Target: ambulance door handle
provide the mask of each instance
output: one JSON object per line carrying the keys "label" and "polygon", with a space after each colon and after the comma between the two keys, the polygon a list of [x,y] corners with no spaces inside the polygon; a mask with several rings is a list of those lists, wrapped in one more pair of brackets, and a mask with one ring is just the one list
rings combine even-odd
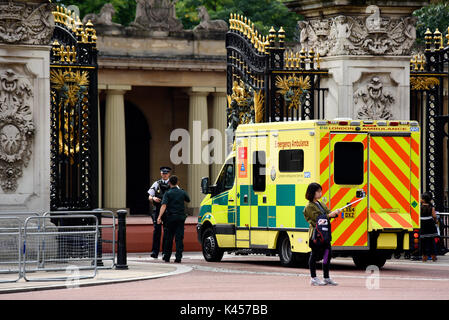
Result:
{"label": "ambulance door handle", "polygon": [[244,200],[243,198],[244,202],[244,203],[248,203],[248,195],[244,195]]}
{"label": "ambulance door handle", "polygon": [[267,202],[267,196],[265,195],[263,195],[262,200],[265,205]]}
{"label": "ambulance door handle", "polygon": [[228,199],[229,202],[234,202],[234,199]]}

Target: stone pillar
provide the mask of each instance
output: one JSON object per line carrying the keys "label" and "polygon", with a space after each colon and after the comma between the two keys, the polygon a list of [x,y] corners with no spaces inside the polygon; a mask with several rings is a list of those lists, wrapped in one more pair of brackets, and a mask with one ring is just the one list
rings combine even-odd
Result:
{"label": "stone pillar", "polygon": [[321,82],[321,87],[330,89],[326,96],[324,117],[328,119],[337,118],[399,120],[407,120],[410,116],[410,60],[411,50],[416,38],[415,19],[412,15],[413,11],[427,4],[429,1],[406,2],[402,1],[380,1],[370,6],[368,1],[346,1],[342,3],[334,1],[292,1],[287,4],[291,10],[303,15],[306,19],[298,23],[300,34],[299,49],[314,50],[322,59],[321,68],[329,70],[329,77]]}
{"label": "stone pillar", "polygon": [[191,88],[188,92],[190,98],[189,105],[189,123],[190,145],[190,163],[188,166],[188,183],[187,181],[188,190],[191,200],[189,208],[193,209],[193,215],[197,215],[200,204],[204,196],[201,192],[201,178],[209,176],[209,165],[203,161],[202,153],[208,154],[207,149],[207,141],[202,141],[203,132],[208,129],[207,96],[215,90],[212,88]]}
{"label": "stone pillar", "polygon": [[221,151],[221,163],[213,163],[211,167],[211,181],[215,181],[225,160],[227,155],[226,150],[225,132],[227,125],[227,107],[226,88],[216,88],[216,90],[213,94],[213,101],[212,124],[212,128],[216,129],[220,133],[222,146]]}
{"label": "stone pillar", "polygon": [[[0,213],[10,213],[14,211],[29,211],[42,213],[50,210],[50,93],[50,43],[54,28],[54,21],[52,13],[52,5],[42,0],[25,2],[4,1],[0,3],[0,23],[5,31],[0,34],[0,97],[2,102],[0,108]],[[36,29],[36,23],[42,27]]]}
{"label": "stone pillar", "polygon": [[104,168],[104,183],[103,187],[104,195],[104,200],[103,207],[111,209],[126,208],[126,148],[125,125],[124,95],[127,90],[131,90],[131,86],[122,86],[108,85],[106,92],[105,129]]}

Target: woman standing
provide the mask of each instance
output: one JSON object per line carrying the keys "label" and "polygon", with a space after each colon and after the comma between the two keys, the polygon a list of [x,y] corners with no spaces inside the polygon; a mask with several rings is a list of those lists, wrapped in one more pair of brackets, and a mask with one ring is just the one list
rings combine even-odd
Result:
{"label": "woman standing", "polygon": [[436,255],[436,250],[435,237],[438,236],[435,224],[437,220],[435,209],[432,204],[432,196],[427,192],[421,195],[421,232],[420,234],[422,250],[422,261],[425,262],[427,261],[429,254],[434,262],[437,260]]}
{"label": "woman standing", "polygon": [[[316,247],[310,239],[309,244],[312,250],[309,260],[309,265],[311,277],[311,285],[317,286],[322,285],[338,285],[329,276],[330,263],[331,257],[331,245],[329,243],[322,247]],[[306,220],[309,224],[309,240],[316,225],[316,222],[319,215],[324,214],[330,219],[338,216],[341,210],[336,210],[332,212],[322,203],[318,200],[322,197],[322,188],[320,184],[316,183],[310,183],[306,192],[306,198],[309,202],[304,209],[304,215]],[[316,262],[320,260],[322,256],[324,282],[322,281],[316,276]]]}

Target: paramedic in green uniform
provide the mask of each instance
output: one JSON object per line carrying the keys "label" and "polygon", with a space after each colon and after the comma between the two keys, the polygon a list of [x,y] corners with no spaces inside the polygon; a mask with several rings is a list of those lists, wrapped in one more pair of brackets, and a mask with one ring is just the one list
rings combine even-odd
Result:
{"label": "paramedic in green uniform", "polygon": [[161,203],[162,204],[159,216],[157,222],[162,223],[162,216],[166,215],[164,224],[166,224],[168,233],[166,238],[166,242],[164,246],[164,261],[169,262],[172,252],[173,237],[174,239],[175,237],[176,247],[175,263],[180,263],[182,258],[184,231],[184,224],[186,219],[185,206],[185,202],[190,202],[190,199],[186,191],[178,187],[178,178],[175,176],[171,176],[169,180],[170,189],[165,193]]}

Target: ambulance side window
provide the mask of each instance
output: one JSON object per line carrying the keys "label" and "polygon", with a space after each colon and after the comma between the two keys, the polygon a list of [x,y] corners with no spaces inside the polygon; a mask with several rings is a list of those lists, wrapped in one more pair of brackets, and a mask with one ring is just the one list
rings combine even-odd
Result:
{"label": "ambulance side window", "polygon": [[257,151],[253,153],[253,190],[256,191],[265,191],[266,187],[266,159],[265,152],[263,151]]}
{"label": "ambulance side window", "polygon": [[[225,191],[230,189],[233,187],[234,183],[235,176],[234,171],[234,163],[228,163],[225,170],[225,178],[224,187]],[[233,160],[234,161],[235,161],[234,157]]]}
{"label": "ambulance side window", "polygon": [[341,185],[359,185],[363,183],[364,179],[364,145],[359,142],[336,142],[334,149],[334,183]]}
{"label": "ambulance side window", "polygon": [[234,170],[234,166],[235,158],[231,158],[233,159],[228,160],[223,168],[223,170],[221,171],[216,183],[216,187],[213,196],[219,194],[232,188],[234,184],[234,177],[235,179]]}
{"label": "ambulance side window", "polygon": [[279,150],[279,172],[304,172],[304,150],[298,149],[293,150]]}

